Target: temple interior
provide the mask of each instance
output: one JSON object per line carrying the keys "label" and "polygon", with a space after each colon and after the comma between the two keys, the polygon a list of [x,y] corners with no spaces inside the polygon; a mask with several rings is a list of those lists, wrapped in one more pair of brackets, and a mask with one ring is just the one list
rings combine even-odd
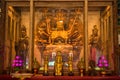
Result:
{"label": "temple interior", "polygon": [[99,75],[103,70],[106,75],[120,75],[120,65],[119,60],[120,62],[119,47],[120,39],[119,32],[119,23],[118,19],[120,15],[119,10],[117,10],[120,6],[118,5],[119,1],[115,0],[20,0],[1,0],[0,17],[1,20],[0,25],[0,56],[0,73],[3,74],[3,72],[10,73],[16,73],[16,71],[26,73],[27,72],[43,75],[51,76],[56,75],[56,76],[69,75],[83,76],[84,75]]}

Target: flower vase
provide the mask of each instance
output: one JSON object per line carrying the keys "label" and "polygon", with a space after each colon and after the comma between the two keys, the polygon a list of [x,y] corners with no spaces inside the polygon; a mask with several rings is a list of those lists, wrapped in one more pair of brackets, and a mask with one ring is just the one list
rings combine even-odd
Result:
{"label": "flower vase", "polygon": [[104,70],[105,71],[101,71],[101,75],[104,76],[106,75],[106,71]]}

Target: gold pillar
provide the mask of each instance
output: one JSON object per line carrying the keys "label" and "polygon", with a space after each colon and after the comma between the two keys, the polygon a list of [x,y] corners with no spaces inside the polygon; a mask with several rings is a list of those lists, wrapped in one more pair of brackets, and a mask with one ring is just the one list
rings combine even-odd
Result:
{"label": "gold pillar", "polygon": [[84,22],[85,26],[84,24],[85,28],[84,30],[85,38],[85,43],[84,48],[85,62],[85,68],[87,72],[88,70],[88,0],[85,0],[84,3],[84,15],[85,19],[84,17]]}
{"label": "gold pillar", "polygon": [[[114,40],[112,39],[114,39],[113,35],[114,37],[113,31],[114,33],[113,26],[114,28],[113,21],[114,21],[113,18],[114,18],[113,13],[113,9],[114,9],[112,5],[111,6],[110,12],[111,14],[111,19],[110,17],[111,21],[111,32],[113,32],[109,35],[111,35],[111,40],[112,44],[110,45],[112,45],[111,50],[112,48],[111,53],[112,55],[114,52]],[[116,61],[112,59],[111,65],[112,67],[113,72],[115,70],[115,66],[114,62],[115,63],[114,61]],[[114,64],[114,66],[112,65],[113,64]],[[110,54],[110,56],[111,56],[111,55]]]}
{"label": "gold pillar", "polygon": [[30,28],[29,32],[30,36],[29,45],[29,52],[30,56],[29,54],[29,61],[28,59],[29,63],[29,68],[31,71],[33,67],[32,64],[33,66],[34,56],[34,1],[32,0],[30,0]]}

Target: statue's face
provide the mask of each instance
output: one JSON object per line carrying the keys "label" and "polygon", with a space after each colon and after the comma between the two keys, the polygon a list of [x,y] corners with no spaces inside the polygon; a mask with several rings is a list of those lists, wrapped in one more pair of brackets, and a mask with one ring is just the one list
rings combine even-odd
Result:
{"label": "statue's face", "polygon": [[26,35],[26,31],[22,31],[22,37],[25,37]]}
{"label": "statue's face", "polygon": [[75,21],[71,18],[70,21],[71,22]]}

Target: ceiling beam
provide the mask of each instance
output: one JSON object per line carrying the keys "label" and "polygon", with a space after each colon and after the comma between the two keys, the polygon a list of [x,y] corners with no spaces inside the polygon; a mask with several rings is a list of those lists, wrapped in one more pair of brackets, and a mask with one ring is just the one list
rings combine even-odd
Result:
{"label": "ceiling beam", "polygon": [[105,6],[112,5],[114,3],[112,2],[97,2],[93,1],[95,2],[88,2],[88,6]]}
{"label": "ceiling beam", "polygon": [[[83,7],[84,5],[84,1],[82,0],[74,0],[76,1],[70,0],[67,1],[63,0],[65,1],[61,0],[62,1],[60,2],[57,1],[61,1],[60,0],[56,1],[58,0],[54,0],[54,3],[53,1],[49,2],[47,2],[47,0],[41,1],[43,0],[39,1],[41,0],[34,0],[35,2],[34,3],[35,7]],[[15,7],[29,7],[30,5],[30,4],[29,0],[23,0],[25,1],[21,0],[6,0],[7,2],[6,1],[7,5],[9,5]],[[89,2],[88,1],[88,6],[99,6],[97,7],[102,6],[106,6],[111,5],[114,3],[110,1],[114,1],[112,0],[88,0]],[[49,1],[51,0],[48,0]]]}
{"label": "ceiling beam", "polygon": [[[67,1],[67,2],[71,1],[75,2],[76,1],[86,1],[84,0],[33,0],[35,1],[39,1],[37,2],[44,1],[53,1],[51,2],[56,1]],[[104,2],[111,1],[116,1],[114,0],[87,0],[89,1],[93,1],[100,2],[100,1]],[[29,0],[4,0],[7,1],[19,1],[17,2],[22,1],[31,1]]]}

